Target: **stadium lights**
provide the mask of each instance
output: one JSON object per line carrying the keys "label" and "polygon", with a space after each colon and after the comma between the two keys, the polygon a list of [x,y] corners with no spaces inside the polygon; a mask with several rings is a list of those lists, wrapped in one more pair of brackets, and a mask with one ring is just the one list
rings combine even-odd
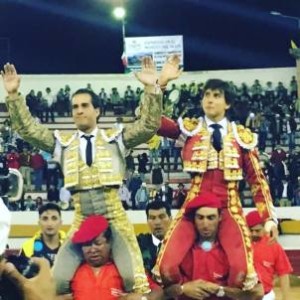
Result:
{"label": "stadium lights", "polygon": [[124,19],[126,15],[126,10],[122,7],[115,7],[113,11],[113,13],[116,19],[124,20]]}
{"label": "stadium lights", "polygon": [[281,12],[275,11],[270,11],[270,14],[274,16],[285,18],[289,19],[296,20],[298,24],[298,29],[300,29],[300,18],[298,17],[287,15],[282,14]]}
{"label": "stadium lights", "polygon": [[113,16],[114,14],[115,18],[122,21],[122,33],[123,41],[125,44],[125,35],[126,37],[125,30],[125,23],[126,11],[124,7],[115,7],[113,11]]}
{"label": "stadium lights", "polygon": [[126,51],[126,44],[125,40],[126,36],[125,19],[126,15],[126,11],[124,7],[115,7],[113,11],[113,14],[115,18],[121,21],[122,25],[122,32],[123,50],[122,56],[121,58],[123,62],[123,64],[125,68],[125,73],[126,71],[127,62]]}

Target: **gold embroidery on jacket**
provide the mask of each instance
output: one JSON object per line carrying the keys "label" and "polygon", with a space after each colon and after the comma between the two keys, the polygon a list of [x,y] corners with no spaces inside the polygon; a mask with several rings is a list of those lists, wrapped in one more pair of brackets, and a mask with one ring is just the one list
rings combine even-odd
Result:
{"label": "gold embroidery on jacket", "polygon": [[183,120],[183,124],[184,128],[188,131],[192,131],[198,126],[199,122],[199,120],[195,118],[184,118]]}
{"label": "gold embroidery on jacket", "polygon": [[[228,123],[228,134],[223,137],[223,149],[219,153],[215,150],[210,141],[211,139],[211,135],[203,122],[203,125],[197,134],[199,136],[199,140],[195,142],[192,149],[193,153],[190,161],[184,161],[183,163],[185,171],[192,172],[203,173],[207,171],[207,170],[220,169],[224,171],[224,179],[229,181],[234,180],[241,180],[243,173],[242,168],[239,164],[239,160],[240,156],[238,143],[236,141],[232,131],[232,127],[230,123]],[[191,124],[190,127],[192,129],[194,128]]]}
{"label": "gold embroidery on jacket", "polygon": [[[121,185],[124,174],[122,168],[117,168],[118,164],[113,163],[112,151],[109,147],[109,144],[104,141],[98,133],[96,141],[96,149],[93,163],[90,167],[86,165],[84,161],[81,159],[79,151],[79,139],[75,138],[68,147],[65,148],[63,152],[64,157],[64,161],[63,165],[65,177],[65,186],[70,188],[71,187],[77,189],[87,189],[100,187],[104,185]],[[117,159],[121,160],[121,157],[114,157],[115,161]],[[116,143],[114,147],[118,147]],[[118,165],[122,165],[121,161]]]}

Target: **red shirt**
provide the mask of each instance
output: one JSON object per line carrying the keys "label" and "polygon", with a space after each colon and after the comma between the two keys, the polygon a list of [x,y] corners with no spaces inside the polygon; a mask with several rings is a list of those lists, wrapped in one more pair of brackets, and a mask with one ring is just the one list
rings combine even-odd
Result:
{"label": "red shirt", "polygon": [[115,300],[119,297],[112,295],[112,288],[124,291],[123,284],[122,280],[117,269],[113,263],[109,263],[101,267],[98,274],[95,274],[93,270],[89,265],[85,263],[79,267],[73,278],[72,283],[72,288],[74,300],[91,300],[95,299],[110,300]]}
{"label": "red shirt", "polygon": [[35,170],[42,169],[45,163],[44,160],[43,156],[39,154],[33,154],[31,157],[30,164],[31,168]]}
{"label": "red shirt", "polygon": [[[207,281],[223,286],[227,286],[227,281],[229,270],[229,266],[228,261],[226,255],[224,251],[218,242],[216,242],[210,251],[204,251],[200,246],[196,245],[191,249],[185,257],[180,266],[182,277],[182,283],[192,281],[197,279],[201,279]],[[212,299],[221,299],[218,297],[214,295],[206,299],[214,300]],[[180,299],[187,299],[187,297],[180,297]],[[227,297],[223,297],[222,299],[228,299]]]}
{"label": "red shirt", "polygon": [[265,292],[266,293],[270,292],[273,288],[273,284],[274,276],[276,275],[280,276],[291,273],[293,270],[286,254],[284,250],[279,243],[275,243],[269,244],[269,238],[266,236],[257,242],[252,242],[253,249],[254,255],[254,262],[255,268],[259,275]]}
{"label": "red shirt", "polygon": [[8,167],[14,169],[18,169],[20,168],[19,155],[18,153],[10,153],[6,156]]}
{"label": "red shirt", "polygon": [[[99,299],[104,300],[114,300],[118,299],[121,295],[113,295],[112,292],[114,290],[118,290],[121,292],[125,292],[122,279],[115,265],[111,261],[105,265],[101,267],[98,274],[95,274],[91,266],[86,263],[82,264],[77,270],[73,278],[72,283],[72,289],[74,300],[95,300]],[[151,290],[158,288],[159,286],[148,276],[149,285]]]}
{"label": "red shirt", "polygon": [[284,161],[285,159],[286,161],[286,152],[283,150],[274,150],[271,155],[270,161],[275,164],[276,163],[280,163]]}

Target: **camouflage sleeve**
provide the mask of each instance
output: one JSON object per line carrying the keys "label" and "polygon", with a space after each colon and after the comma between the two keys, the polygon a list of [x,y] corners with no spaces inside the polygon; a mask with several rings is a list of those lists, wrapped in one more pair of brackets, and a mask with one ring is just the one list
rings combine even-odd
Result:
{"label": "camouflage sleeve", "polygon": [[126,148],[129,149],[146,142],[156,133],[160,126],[161,117],[162,113],[162,95],[160,92],[159,94],[149,93],[145,91],[144,97],[144,101],[140,108],[140,118],[133,123],[129,125],[125,126],[123,133],[123,141]]}
{"label": "camouflage sleeve", "polygon": [[53,153],[55,145],[55,140],[52,132],[47,128],[38,123],[31,115],[27,106],[26,105],[23,97],[19,95],[17,98],[13,99],[6,97],[6,103],[7,107],[10,117],[12,126],[12,130],[17,132],[23,139],[32,145],[50,153]]}

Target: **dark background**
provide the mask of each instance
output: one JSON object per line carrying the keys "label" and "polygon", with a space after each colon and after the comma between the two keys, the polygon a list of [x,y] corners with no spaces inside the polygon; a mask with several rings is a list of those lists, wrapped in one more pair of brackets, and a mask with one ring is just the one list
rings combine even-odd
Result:
{"label": "dark background", "polygon": [[186,71],[201,70],[295,66],[295,60],[288,55],[291,38],[300,46],[300,29],[296,20],[272,16],[269,11],[279,11],[283,14],[300,18],[300,0],[123,0],[0,0],[0,66],[7,61],[15,63],[21,73],[122,73],[123,67],[120,58],[122,54],[122,31],[121,22],[112,17],[113,6],[124,2],[127,10],[126,36],[184,35],[184,62]]}

